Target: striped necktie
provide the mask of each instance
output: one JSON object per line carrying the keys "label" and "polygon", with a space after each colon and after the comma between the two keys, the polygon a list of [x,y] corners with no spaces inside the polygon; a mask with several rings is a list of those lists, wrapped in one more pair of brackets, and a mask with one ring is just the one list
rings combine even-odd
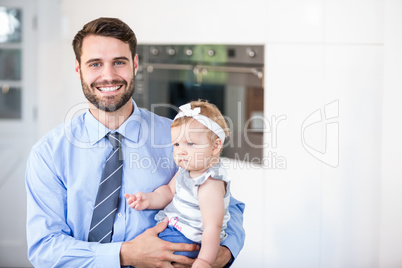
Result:
{"label": "striped necktie", "polygon": [[122,136],[118,132],[114,133],[108,133],[106,136],[113,146],[113,149],[106,161],[98,191],[94,209],[88,239],[89,242],[111,243],[113,229],[113,225],[117,209],[121,185],[123,162],[122,160],[121,143]]}

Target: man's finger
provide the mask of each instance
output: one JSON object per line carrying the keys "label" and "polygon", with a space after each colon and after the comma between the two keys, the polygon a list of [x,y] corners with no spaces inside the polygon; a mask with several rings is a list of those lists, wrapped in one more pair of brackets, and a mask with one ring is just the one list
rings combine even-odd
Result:
{"label": "man's finger", "polygon": [[178,263],[172,263],[173,267],[176,268],[191,268],[191,265],[182,264]]}
{"label": "man's finger", "polygon": [[175,255],[170,258],[174,261],[172,263],[174,267],[191,267],[191,266],[195,260],[182,255],[172,254]]}
{"label": "man's finger", "polygon": [[[169,248],[170,249],[173,251],[192,251],[199,250],[200,247],[199,246],[195,244],[179,243],[170,243]],[[181,255],[176,255],[179,256],[183,256]]]}
{"label": "man's finger", "polygon": [[148,229],[148,231],[151,231],[156,234],[156,235],[165,230],[168,224],[168,219],[166,216],[166,218],[162,220],[164,221],[159,222],[157,225],[152,228]]}

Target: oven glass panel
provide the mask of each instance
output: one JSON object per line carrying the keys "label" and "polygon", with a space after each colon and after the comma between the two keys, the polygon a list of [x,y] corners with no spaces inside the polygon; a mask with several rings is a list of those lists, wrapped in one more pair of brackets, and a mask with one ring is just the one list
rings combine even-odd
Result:
{"label": "oven glass panel", "polygon": [[[183,104],[187,103],[191,101],[200,99],[207,100],[211,103],[215,104],[222,112],[225,111],[225,102],[224,104],[225,96],[225,87],[222,85],[196,84],[188,83],[181,83],[173,82],[169,84],[169,103],[173,104],[174,106],[178,107]],[[167,115],[169,118],[173,119],[177,112]]]}
{"label": "oven glass panel", "polygon": [[[263,75],[263,65],[261,61],[263,48],[255,48],[261,58],[255,60],[258,64],[252,65],[253,59],[244,53],[251,50],[243,46],[228,48],[226,52],[223,45],[214,50],[212,44],[206,48],[208,61],[203,58],[198,61],[193,55],[202,55],[203,47],[197,46],[199,53],[193,53],[186,63],[185,56],[181,55],[180,60],[174,59],[175,55],[162,54],[166,51],[171,51],[176,48],[175,53],[186,52],[191,45],[181,47],[169,46],[165,47],[153,45],[148,50],[145,46],[140,49],[145,52],[140,57],[143,61],[142,73],[137,74],[136,82],[143,91],[143,98],[138,94],[134,98],[138,103],[142,103],[146,108],[157,114],[173,119],[178,111],[178,107],[191,101],[200,99],[207,100],[218,107],[227,121],[231,134],[225,142],[222,156],[243,161],[259,162],[263,156],[263,138],[264,122],[263,118],[264,100]],[[228,62],[219,57],[217,63],[213,61],[214,53],[225,53],[225,58]],[[147,54],[147,50],[152,52]]]}

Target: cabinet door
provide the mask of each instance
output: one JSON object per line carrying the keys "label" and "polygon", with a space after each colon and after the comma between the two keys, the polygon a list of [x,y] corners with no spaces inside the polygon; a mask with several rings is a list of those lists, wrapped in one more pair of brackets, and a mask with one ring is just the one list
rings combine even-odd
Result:
{"label": "cabinet door", "polygon": [[0,226],[0,267],[27,267],[31,266],[27,258],[26,234],[25,230],[26,220],[26,194],[24,182],[24,177],[27,157],[30,149],[36,139],[35,109],[36,105],[36,84],[35,80],[36,74],[35,57],[37,52],[35,39],[36,31],[35,15],[36,1],[28,0],[1,0],[0,5],[0,164],[0,213],[1,217]]}

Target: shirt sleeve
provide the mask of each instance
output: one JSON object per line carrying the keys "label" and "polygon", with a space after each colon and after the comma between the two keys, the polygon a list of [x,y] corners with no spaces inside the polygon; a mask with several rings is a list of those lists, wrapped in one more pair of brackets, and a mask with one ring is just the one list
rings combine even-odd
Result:
{"label": "shirt sleeve", "polygon": [[31,153],[28,160],[26,174],[27,206],[27,230],[28,258],[35,267],[120,267],[120,251],[121,243],[114,243],[102,244],[84,241],[76,239],[67,221],[67,191],[65,185],[57,175],[56,168],[53,166],[52,155],[45,150],[38,151],[34,149]]}
{"label": "shirt sleeve", "polygon": [[[229,210],[231,218],[228,222],[226,230],[225,230],[228,235],[225,240],[220,245],[227,247],[231,251],[233,258],[236,258],[243,247],[245,239],[245,231],[243,227],[243,215],[245,207],[245,204],[239,201],[232,197],[231,197],[229,205]],[[233,262],[233,260],[230,261]]]}

